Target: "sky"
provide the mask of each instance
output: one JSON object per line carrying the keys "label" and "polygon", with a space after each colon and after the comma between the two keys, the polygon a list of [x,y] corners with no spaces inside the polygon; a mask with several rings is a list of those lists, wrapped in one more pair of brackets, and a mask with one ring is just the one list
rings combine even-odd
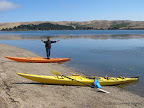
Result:
{"label": "sky", "polygon": [[102,20],[125,20],[140,21],[144,21],[144,0],[0,0],[0,22],[23,22],[42,21],[83,21]]}

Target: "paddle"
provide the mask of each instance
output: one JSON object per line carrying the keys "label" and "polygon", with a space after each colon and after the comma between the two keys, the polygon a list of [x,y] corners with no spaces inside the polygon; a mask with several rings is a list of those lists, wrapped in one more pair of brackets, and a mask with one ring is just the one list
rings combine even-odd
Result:
{"label": "paddle", "polygon": [[[90,85],[83,82],[79,81],[75,79],[73,79],[64,75],[63,75],[58,72],[52,70],[51,72],[55,75],[58,76],[63,76],[67,78],[72,80],[73,82],[73,80],[83,84],[93,88],[95,88],[95,86]],[[111,93],[104,90],[99,88],[98,88],[97,89],[105,93]]]}

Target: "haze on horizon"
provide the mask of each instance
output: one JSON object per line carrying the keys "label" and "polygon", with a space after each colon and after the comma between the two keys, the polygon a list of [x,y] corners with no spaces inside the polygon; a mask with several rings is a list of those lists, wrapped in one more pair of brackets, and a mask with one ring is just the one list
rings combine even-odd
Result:
{"label": "haze on horizon", "polygon": [[144,5],[144,0],[40,0],[0,0],[0,21],[1,23],[6,22],[23,22],[42,21],[83,21],[102,20],[125,20],[140,21],[144,21],[144,15],[143,17],[144,8],[143,3]]}

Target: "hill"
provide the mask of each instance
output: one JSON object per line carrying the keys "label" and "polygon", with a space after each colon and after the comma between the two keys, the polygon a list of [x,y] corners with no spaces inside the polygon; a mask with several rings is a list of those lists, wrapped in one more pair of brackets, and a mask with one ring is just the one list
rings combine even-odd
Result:
{"label": "hill", "polygon": [[[86,21],[82,22],[70,21],[62,21],[58,22],[46,21],[28,22],[23,22],[7,23],[0,23],[0,30],[6,31],[10,30],[14,31],[13,30],[17,31],[22,30],[75,30],[73,29],[80,30],[88,30],[86,29],[95,30],[144,30],[144,21],[137,21],[121,20],[112,21],[102,20],[96,20],[92,21]],[[18,29],[23,27],[25,26],[25,27],[29,27],[31,28]],[[53,27],[52,29],[50,26],[51,24]],[[47,26],[48,24],[49,26],[49,27]],[[41,26],[46,26],[44,27]],[[41,29],[42,28],[44,29]]]}

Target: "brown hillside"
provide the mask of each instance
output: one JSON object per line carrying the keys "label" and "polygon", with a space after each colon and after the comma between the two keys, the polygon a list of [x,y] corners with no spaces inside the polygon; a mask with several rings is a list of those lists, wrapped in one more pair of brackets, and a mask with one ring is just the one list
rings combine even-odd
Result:
{"label": "brown hillside", "polygon": [[94,20],[92,21],[86,21],[82,22],[72,21],[61,21],[59,22],[45,21],[29,22],[22,22],[6,23],[0,23],[0,30],[3,28],[12,28],[16,26],[22,25],[22,24],[24,25],[33,24],[37,25],[43,23],[49,23],[62,25],[71,26],[82,26],[93,27],[93,29],[102,29],[106,30],[112,25],[115,23],[116,24],[128,23],[130,24],[126,27],[119,28],[122,29],[144,29],[144,21],[136,21],[120,20],[113,21],[101,20]]}

